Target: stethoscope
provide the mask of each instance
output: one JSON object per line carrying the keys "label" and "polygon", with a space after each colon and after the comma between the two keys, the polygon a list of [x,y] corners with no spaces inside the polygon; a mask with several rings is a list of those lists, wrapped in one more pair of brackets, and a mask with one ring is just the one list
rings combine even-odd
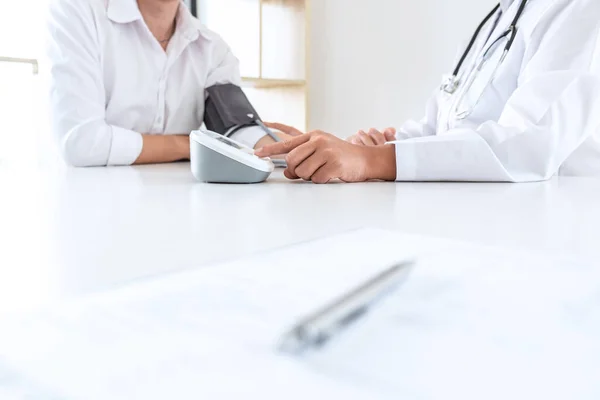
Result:
{"label": "stethoscope", "polygon": [[[522,15],[528,0],[522,0],[519,8],[515,17],[507,30],[490,45],[484,54],[476,70],[480,72],[489,57],[490,50],[495,48],[500,41],[507,39],[502,55],[492,75],[491,83],[499,67],[504,61],[512,46],[516,37],[518,27],[518,23]],[[481,32],[493,16],[497,13],[501,6],[499,3],[485,18],[480,24],[476,30],[468,46],[450,77],[442,85],[441,90],[451,95],[455,93],[461,85],[461,81],[458,77],[462,67],[478,38]]]}

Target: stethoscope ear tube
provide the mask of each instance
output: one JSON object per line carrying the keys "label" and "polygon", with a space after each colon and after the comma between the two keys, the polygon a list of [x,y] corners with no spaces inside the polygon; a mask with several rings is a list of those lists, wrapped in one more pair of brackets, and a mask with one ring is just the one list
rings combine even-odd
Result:
{"label": "stethoscope ear tube", "polygon": [[[454,94],[460,85],[458,78],[461,69],[466,59],[470,53],[482,30],[487,24],[493,16],[497,13],[501,6],[499,3],[484,19],[477,28],[468,45],[449,79],[442,85],[442,90],[449,94]],[[516,37],[518,23],[522,15],[527,4],[528,0],[522,0],[519,8],[511,24],[508,29],[500,38],[509,37],[505,47],[503,59],[510,50]]]}
{"label": "stethoscope ear tube", "polygon": [[496,13],[500,8],[500,4],[498,4],[485,18],[480,24],[477,28],[460,60],[459,61],[452,74],[452,77],[457,77],[467,57],[471,51],[481,32],[481,31],[489,21]]}

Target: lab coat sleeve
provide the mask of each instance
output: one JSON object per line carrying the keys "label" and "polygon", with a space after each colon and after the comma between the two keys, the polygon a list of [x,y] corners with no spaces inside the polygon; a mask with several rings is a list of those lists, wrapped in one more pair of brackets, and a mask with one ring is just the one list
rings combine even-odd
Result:
{"label": "lab coat sleeve", "polygon": [[[215,56],[218,61],[217,65],[209,74],[206,86],[207,88],[215,85],[231,83],[241,87],[241,78],[240,74],[239,61],[235,56],[227,44],[219,37],[215,35],[218,42],[218,46],[215,46],[216,52]],[[233,134],[231,138],[253,149],[260,139],[265,136],[265,132],[259,127],[254,126],[241,129]]]}
{"label": "lab coat sleeve", "polygon": [[521,182],[547,180],[557,173],[561,165],[584,141],[595,133],[600,126],[600,74],[598,37],[599,25],[596,13],[585,13],[585,6],[577,6],[593,3],[579,0],[571,7],[567,7],[564,12],[556,10],[546,13],[551,20],[541,20],[529,36],[517,88],[506,104],[498,121],[488,121],[473,129],[462,129],[452,130],[443,135],[417,138],[396,142],[397,181],[490,181]]}
{"label": "lab coat sleeve", "polygon": [[88,1],[53,0],[49,6],[48,21],[49,35],[47,44],[50,67],[50,102],[53,130],[64,158],[70,165],[84,167],[89,166],[128,165],[133,163],[141,152],[143,144],[141,133],[108,124],[105,120],[105,92],[100,57],[100,45],[93,14]]}

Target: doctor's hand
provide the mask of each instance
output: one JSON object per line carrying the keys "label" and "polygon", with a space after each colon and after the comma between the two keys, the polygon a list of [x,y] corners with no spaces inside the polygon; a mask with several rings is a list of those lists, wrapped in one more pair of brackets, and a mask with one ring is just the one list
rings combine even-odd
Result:
{"label": "doctor's hand", "polygon": [[[309,133],[294,137],[290,140],[269,145],[256,151],[256,155],[260,157],[269,157],[288,153],[286,159],[288,166],[283,175],[290,179],[301,179],[318,183],[327,183],[336,179],[346,182],[361,182],[372,179],[394,180],[396,175],[395,156],[394,146],[371,147],[354,145],[325,132],[319,131]],[[292,127],[285,127],[281,130],[285,133]]]}
{"label": "doctor's hand", "polygon": [[264,122],[265,126],[276,132],[275,133],[280,139],[282,141],[290,140],[294,137],[299,136],[305,133],[293,127],[289,126],[279,123],[268,122]]}
{"label": "doctor's hand", "polygon": [[[277,123],[263,122],[265,126],[271,129],[279,139],[280,141],[284,141],[289,140],[296,136],[302,135],[304,133],[297,129],[289,126]],[[275,143],[275,141],[270,135],[264,135],[255,145],[254,149],[258,149],[270,144]],[[272,157],[274,158],[281,159],[285,158],[280,156],[281,157]],[[282,132],[285,130],[287,132]]]}
{"label": "doctor's hand", "polygon": [[372,128],[367,132],[361,130],[356,134],[348,138],[347,141],[354,144],[359,145],[375,146],[387,144],[385,143],[396,140],[396,128],[387,128],[381,132],[376,129]]}

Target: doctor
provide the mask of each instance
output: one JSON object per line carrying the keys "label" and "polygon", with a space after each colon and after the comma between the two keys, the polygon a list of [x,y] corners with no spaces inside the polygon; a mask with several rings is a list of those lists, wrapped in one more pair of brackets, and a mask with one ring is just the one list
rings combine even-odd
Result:
{"label": "doctor", "polygon": [[[381,146],[371,146],[394,138],[394,131],[362,133],[350,143],[329,134],[318,131],[298,136],[288,141],[267,146],[257,152],[260,157],[288,153],[286,176],[291,179],[300,178],[323,184],[335,178],[352,183],[373,179],[407,181],[490,181],[521,182],[547,180],[554,175],[600,176],[600,0],[503,0],[483,21],[453,71],[427,105],[426,117],[419,122],[410,121],[399,128],[394,142]],[[272,127],[291,134],[296,132],[293,128],[274,123]],[[360,147],[359,142],[372,145]]]}

